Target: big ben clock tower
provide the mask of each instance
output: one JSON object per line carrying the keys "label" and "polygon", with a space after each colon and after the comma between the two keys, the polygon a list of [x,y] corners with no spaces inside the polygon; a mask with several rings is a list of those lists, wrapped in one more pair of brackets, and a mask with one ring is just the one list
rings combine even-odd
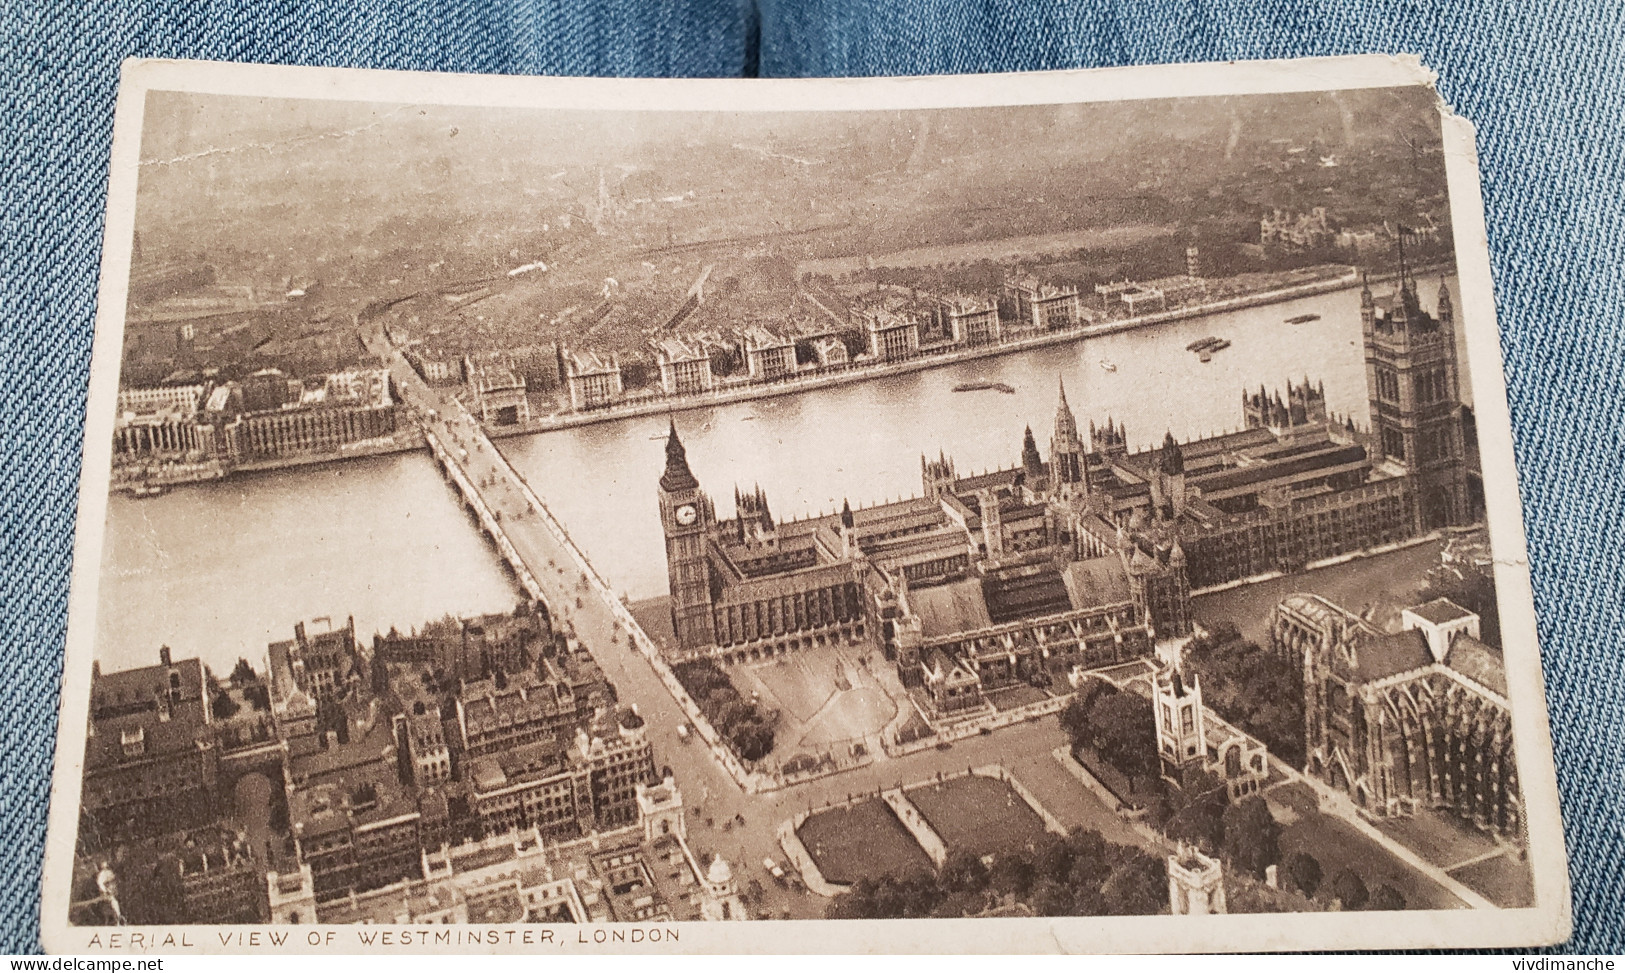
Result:
{"label": "big ben clock tower", "polygon": [[666,549],[672,623],[680,646],[688,651],[715,645],[711,599],[709,564],[706,551],[710,531],[715,522],[714,508],[688,466],[685,449],[672,422],[666,444],[666,467],[659,481],[659,502]]}

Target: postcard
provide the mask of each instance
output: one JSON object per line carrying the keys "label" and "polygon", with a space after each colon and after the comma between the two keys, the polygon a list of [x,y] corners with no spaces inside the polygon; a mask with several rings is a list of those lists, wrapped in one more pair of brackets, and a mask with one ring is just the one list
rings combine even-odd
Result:
{"label": "postcard", "polygon": [[1531,946],[1568,937],[1570,897],[1471,125],[1444,106],[1415,58],[1360,57],[973,77],[759,81],[542,79],[153,61],[127,63],[117,109],[42,912],[50,950],[97,952],[1136,952]]}

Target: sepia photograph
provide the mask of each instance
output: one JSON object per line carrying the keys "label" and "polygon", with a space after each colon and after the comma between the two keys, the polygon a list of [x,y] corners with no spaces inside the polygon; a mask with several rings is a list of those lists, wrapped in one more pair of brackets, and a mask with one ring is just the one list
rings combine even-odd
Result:
{"label": "sepia photograph", "polygon": [[959,79],[782,83],[594,82],[151,62],[127,64],[118,117],[42,919],[51,948],[181,948],[312,947],[291,925],[339,928],[348,949],[782,951],[1293,949],[1534,945],[1567,935],[1568,887],[1472,140],[1414,62],[1378,57]]}

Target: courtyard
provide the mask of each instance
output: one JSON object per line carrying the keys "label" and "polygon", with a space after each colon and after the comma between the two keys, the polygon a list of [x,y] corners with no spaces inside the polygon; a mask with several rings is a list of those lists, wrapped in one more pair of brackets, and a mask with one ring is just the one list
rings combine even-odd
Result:
{"label": "courtyard", "polygon": [[791,760],[798,754],[817,754],[867,740],[871,750],[878,745],[880,733],[900,712],[900,706],[907,705],[906,695],[887,664],[865,644],[846,646],[820,646],[758,662],[728,667],[726,671],[744,696],[756,695],[764,706],[780,711],[775,749],[782,759]]}
{"label": "courtyard", "polygon": [[797,836],[827,882],[848,886],[862,878],[877,879],[887,875],[897,876],[932,871],[932,862],[888,806],[878,798],[870,798],[849,806],[829,808],[812,813],[796,830]]}
{"label": "courtyard", "polygon": [[999,779],[972,775],[952,778],[938,783],[929,783],[906,790],[904,794],[951,852],[967,852],[979,858],[989,855],[1002,856],[1036,843],[1047,831],[1042,817],[1007,783]]}

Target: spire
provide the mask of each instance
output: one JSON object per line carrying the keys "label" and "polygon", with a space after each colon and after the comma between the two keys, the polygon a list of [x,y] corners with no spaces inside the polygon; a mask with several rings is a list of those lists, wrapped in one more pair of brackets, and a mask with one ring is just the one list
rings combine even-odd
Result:
{"label": "spire", "polygon": [[1039,477],[1043,475],[1043,462],[1032,430],[1029,425],[1024,432],[1022,452],[1022,466],[1029,477]]}
{"label": "spire", "polygon": [[697,488],[699,484],[689,467],[686,457],[686,451],[678,436],[674,420],[670,420],[668,439],[665,446],[666,456],[666,467],[659,481],[661,489],[667,492],[675,492]]}
{"label": "spire", "polygon": [[1055,432],[1057,441],[1072,442],[1077,441],[1077,429],[1075,417],[1069,405],[1065,392],[1064,379],[1059,381],[1059,398],[1055,423]]}
{"label": "spire", "polygon": [[840,514],[840,521],[843,527],[850,529],[854,527],[855,519],[848,499],[843,498],[843,502]]}

